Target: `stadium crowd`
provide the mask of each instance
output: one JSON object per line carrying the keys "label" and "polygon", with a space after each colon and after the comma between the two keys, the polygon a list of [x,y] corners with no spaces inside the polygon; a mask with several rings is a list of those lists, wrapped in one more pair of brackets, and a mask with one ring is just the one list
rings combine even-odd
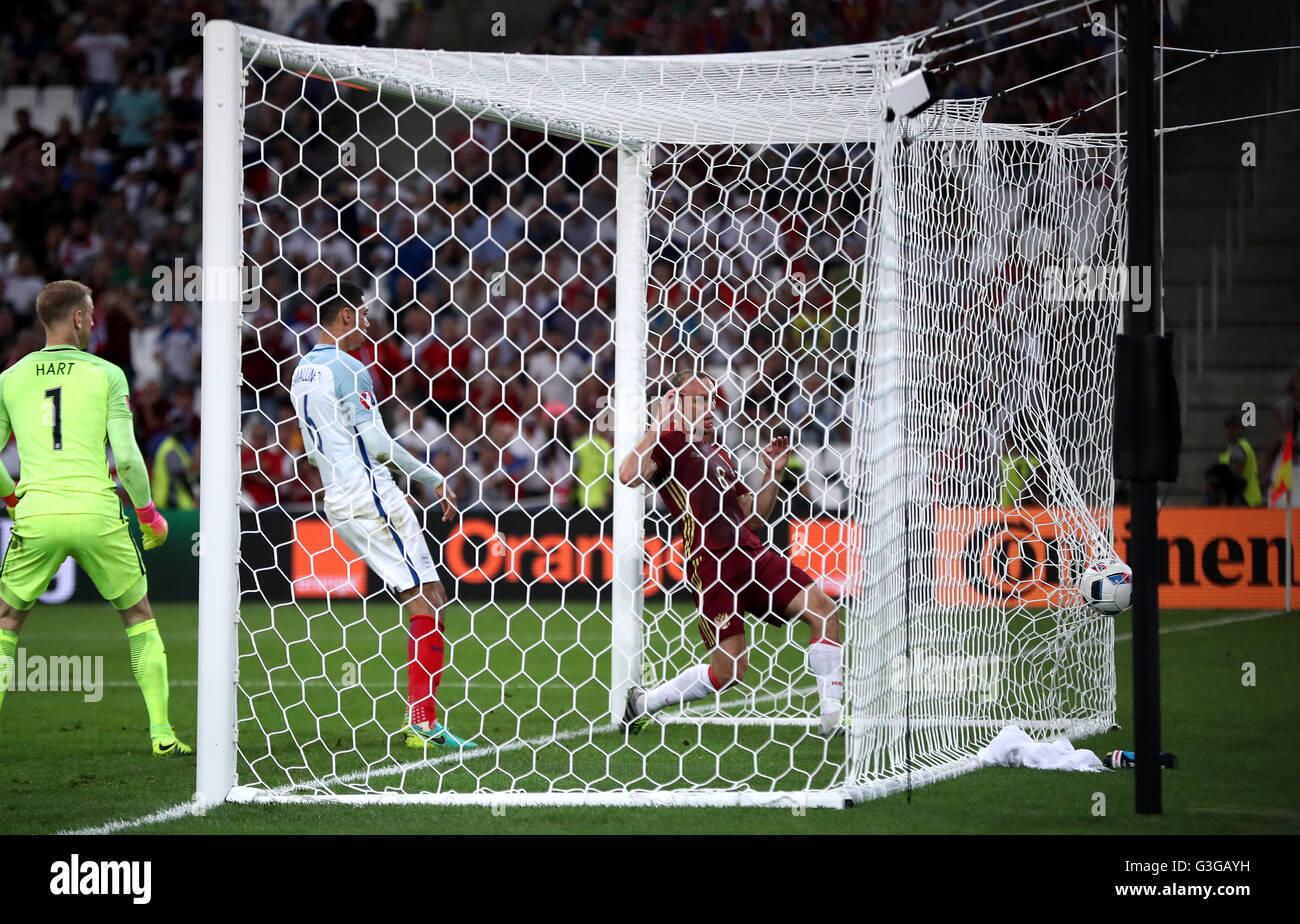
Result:
{"label": "stadium crowd", "polygon": [[[245,142],[247,254],[262,270],[244,334],[244,497],[249,506],[309,504],[317,485],[284,390],[296,357],[314,344],[312,294],[339,267],[353,267],[378,298],[365,354],[391,430],[412,452],[451,474],[463,501],[494,506],[557,503],[605,509],[611,496],[607,398],[613,379],[613,163],[588,147],[537,143],[496,124],[442,118],[436,128],[448,160],[440,180],[336,175],[303,144],[317,127],[293,100],[327,93],[326,87],[253,79]],[[76,86],[79,110],[43,131],[20,109],[0,146],[0,366],[7,367],[43,343],[32,309],[45,281],[76,277],[95,291],[97,321],[91,349],[123,367],[132,386],[138,439],[152,467],[159,506],[184,507],[198,503],[199,304],[158,281],[198,262],[201,197],[202,67],[191,10],[152,0],[126,2],[13,6],[0,14],[0,69],[6,88]],[[752,198],[704,192],[705,178],[739,177],[741,169],[687,162],[658,203],[650,288],[652,377],[692,351],[719,377],[732,442],[753,445],[762,431],[797,429],[802,445],[823,450],[796,458],[814,502],[835,504],[841,452],[848,438],[842,407],[847,306],[856,300],[847,269],[860,255],[833,226],[834,208],[819,228],[797,215],[789,197]],[[543,35],[525,50],[556,55],[732,52],[868,41],[940,24],[981,4],[952,0],[921,0],[905,4],[731,0],[713,5],[675,0],[556,2]],[[317,42],[436,48],[439,3],[411,2],[385,18],[367,0],[198,3],[200,11]],[[1110,50],[1110,38],[1079,30],[959,68],[949,79],[946,96],[977,97]],[[1110,96],[1114,73],[1105,60],[1065,72],[991,101],[989,119],[1051,122]],[[987,26],[952,61],[1056,30],[1045,22],[1003,37]],[[566,183],[506,185],[499,178],[527,171],[536,177],[563,158]],[[1111,110],[1103,105],[1071,122],[1071,130],[1106,129]],[[738,265],[720,267],[701,240],[716,235]],[[817,280],[796,294],[789,277]],[[795,12],[805,13],[802,30],[789,27]],[[12,443],[3,460],[17,476]]]}

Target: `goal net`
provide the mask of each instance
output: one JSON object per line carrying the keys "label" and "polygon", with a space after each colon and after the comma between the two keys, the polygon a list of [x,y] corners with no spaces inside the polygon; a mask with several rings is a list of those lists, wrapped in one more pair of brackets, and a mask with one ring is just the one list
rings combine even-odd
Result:
{"label": "goal net", "polygon": [[[885,90],[916,63],[913,39],[791,52],[651,58],[546,57],[316,46],[218,21],[205,29],[204,341],[199,792],[204,799],[839,806],[973,768],[977,750],[1009,723],[1039,735],[1096,733],[1114,720],[1113,625],[1086,610],[1074,584],[1084,567],[1113,553],[1110,369],[1123,292],[1108,284],[1123,255],[1122,149],[1115,138],[984,123],[981,102],[941,103],[916,118],[887,119]],[[747,620],[749,671],[723,693],[662,710],[638,736],[620,727],[629,688],[655,686],[708,659],[679,523],[653,491],[621,485],[613,470],[644,434],[672,375],[689,369],[717,383],[717,437],[750,487],[761,487],[764,445],[781,435],[792,442],[764,541],[812,576],[839,604],[845,674],[843,735],[818,735],[818,692],[805,663],[808,627]],[[449,523],[428,488],[397,474],[448,593],[437,715],[474,749],[430,750],[405,745],[410,627],[393,592],[331,520],[289,392],[293,371],[317,342],[315,294],[339,280],[362,286],[371,318],[358,357],[373,382],[372,400],[394,440],[445,475],[461,509]],[[221,272],[242,280],[232,289],[211,284]]]}

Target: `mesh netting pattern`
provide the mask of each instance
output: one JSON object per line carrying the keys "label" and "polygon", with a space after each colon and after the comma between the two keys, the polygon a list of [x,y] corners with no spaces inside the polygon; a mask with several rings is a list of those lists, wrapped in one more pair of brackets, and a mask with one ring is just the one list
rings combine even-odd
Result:
{"label": "mesh netting pattern", "polygon": [[[242,248],[259,286],[244,316],[241,370],[244,488],[237,694],[238,776],[247,797],[532,794],[877,793],[913,770],[919,777],[961,769],[1003,723],[1077,735],[1109,724],[1115,707],[1110,624],[1088,613],[1070,590],[1080,570],[1111,546],[1110,359],[1120,306],[1108,295],[1062,301],[1044,281],[1067,267],[1122,265],[1121,152],[1114,139],[982,124],[979,104],[954,104],[902,123],[883,120],[883,90],[908,62],[908,40],[845,49],[684,59],[562,59],[315,47],[244,29]],[[612,586],[612,518],[630,514],[616,502],[613,406],[620,219],[619,144],[645,158],[646,207],[634,236],[644,242],[644,397],[660,396],[674,373],[697,369],[716,383],[718,439],[750,488],[761,487],[762,448],[777,435],[792,440],[767,541],[799,560],[840,603],[846,667],[844,737],[817,737],[817,692],[805,664],[806,626],[748,626],[750,671],[732,690],[663,712],[636,738],[625,737],[611,711],[611,625],[621,619]],[[363,286],[371,320],[358,354],[388,433],[414,456],[443,473],[460,501],[460,520],[445,527],[430,489],[397,476],[444,577],[447,662],[437,692],[440,718],[479,749],[436,754],[405,748],[409,630],[392,592],[358,563],[376,550],[343,540],[290,396],[291,376],[317,341],[315,291],[341,278]],[[653,496],[644,515],[646,569],[637,658],[641,683],[653,688],[704,658],[678,520]]]}

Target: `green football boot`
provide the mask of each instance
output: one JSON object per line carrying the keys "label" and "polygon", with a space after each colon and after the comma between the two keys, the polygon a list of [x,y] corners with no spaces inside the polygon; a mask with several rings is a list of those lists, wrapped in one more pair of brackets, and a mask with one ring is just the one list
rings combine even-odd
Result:
{"label": "green football boot", "polygon": [[403,731],[405,735],[405,743],[408,748],[418,749],[437,748],[452,750],[468,750],[480,747],[476,741],[461,739],[452,733],[439,722],[435,722],[426,728],[413,724],[407,726]]}

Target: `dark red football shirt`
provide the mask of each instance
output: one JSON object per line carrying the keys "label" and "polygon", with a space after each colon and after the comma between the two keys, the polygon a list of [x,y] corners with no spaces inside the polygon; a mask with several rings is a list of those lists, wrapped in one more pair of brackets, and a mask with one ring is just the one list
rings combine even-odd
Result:
{"label": "dark red football shirt", "polygon": [[730,453],[715,444],[689,440],[686,434],[678,431],[664,432],[650,454],[658,466],[652,481],[671,513],[681,521],[685,555],[688,561],[704,549],[724,552],[739,549],[763,550],[762,541],[749,525],[739,503],[740,498],[752,492],[740,478]]}

